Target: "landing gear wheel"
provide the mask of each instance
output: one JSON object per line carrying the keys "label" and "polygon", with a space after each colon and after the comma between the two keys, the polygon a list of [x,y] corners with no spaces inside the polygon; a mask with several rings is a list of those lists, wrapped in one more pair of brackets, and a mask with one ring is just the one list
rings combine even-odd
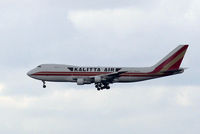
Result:
{"label": "landing gear wheel", "polygon": [[46,88],[45,81],[41,81],[43,82],[43,88]]}
{"label": "landing gear wheel", "polygon": [[106,86],[106,89],[110,89],[110,86]]}
{"label": "landing gear wheel", "polygon": [[95,83],[95,87],[96,87],[98,91],[102,90],[102,83]]}
{"label": "landing gear wheel", "polygon": [[95,87],[96,87],[98,91],[105,89],[110,89],[109,83],[95,83]]}

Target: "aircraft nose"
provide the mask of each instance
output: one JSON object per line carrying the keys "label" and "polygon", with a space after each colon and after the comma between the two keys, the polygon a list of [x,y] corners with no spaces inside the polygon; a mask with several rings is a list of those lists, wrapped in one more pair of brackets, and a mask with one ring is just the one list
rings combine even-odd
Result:
{"label": "aircraft nose", "polygon": [[28,71],[30,72],[27,72],[27,75],[31,77],[32,73],[32,71]]}

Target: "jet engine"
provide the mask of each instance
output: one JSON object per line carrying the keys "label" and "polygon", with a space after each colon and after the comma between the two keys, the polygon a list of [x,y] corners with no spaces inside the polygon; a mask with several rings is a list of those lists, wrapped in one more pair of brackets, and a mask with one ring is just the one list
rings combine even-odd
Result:
{"label": "jet engine", "polygon": [[80,78],[78,79],[77,80],[77,85],[84,85],[85,83],[84,84],[84,79]]}
{"label": "jet engine", "polygon": [[94,79],[95,83],[98,83],[102,81],[102,78],[99,76],[95,76]]}

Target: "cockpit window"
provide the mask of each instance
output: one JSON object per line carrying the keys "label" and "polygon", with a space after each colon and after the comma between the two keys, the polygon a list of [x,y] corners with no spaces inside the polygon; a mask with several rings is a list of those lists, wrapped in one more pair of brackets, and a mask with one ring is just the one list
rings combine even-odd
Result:
{"label": "cockpit window", "polygon": [[37,66],[37,67],[41,68],[41,65]]}

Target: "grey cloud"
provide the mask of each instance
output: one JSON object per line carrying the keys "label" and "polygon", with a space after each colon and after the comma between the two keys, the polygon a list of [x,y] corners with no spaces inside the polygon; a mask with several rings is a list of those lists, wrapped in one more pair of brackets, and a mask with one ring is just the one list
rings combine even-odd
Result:
{"label": "grey cloud", "polygon": [[[154,64],[179,44],[186,43],[191,44],[182,65],[191,68],[183,75],[186,77],[179,76],[157,80],[158,83],[167,84],[167,81],[175,84],[183,84],[182,81],[187,85],[200,83],[197,81],[187,79],[189,78],[199,79],[195,74],[198,72],[198,65],[197,61],[198,53],[198,38],[197,36],[199,32],[196,27],[198,26],[199,18],[194,21],[190,21],[184,18],[184,14],[187,13],[190,8],[192,9],[190,4],[185,4],[181,5],[174,3],[174,7],[168,7],[173,4],[173,2],[167,2],[156,4],[156,9],[139,9],[143,14],[139,17],[137,29],[130,29],[127,33],[123,31],[123,34],[117,34],[111,29],[105,29],[102,32],[101,27],[94,28],[96,30],[87,30],[77,29],[74,25],[68,18],[68,13],[72,10],[61,8],[64,4],[58,2],[53,8],[50,1],[49,5],[44,2],[37,2],[29,1],[24,4],[16,3],[10,4],[13,6],[1,10],[3,15],[1,23],[3,24],[0,32],[2,49],[0,51],[0,57],[2,65],[2,69],[1,73],[6,77],[1,79],[8,84],[18,79],[19,75],[21,79],[13,85],[20,85],[19,88],[23,88],[23,86],[30,87],[31,79],[29,84],[21,84],[25,76],[26,78],[26,72],[37,65],[43,63],[58,63],[93,66],[105,65],[106,66],[150,66]],[[7,72],[20,72],[18,75],[12,76]],[[147,81],[143,84],[155,84],[155,81]],[[176,9],[175,16],[171,13]],[[176,77],[181,80],[175,81]],[[170,14],[168,17],[168,12],[170,9]],[[13,86],[9,89],[13,90]],[[82,8],[78,11],[84,10]],[[183,12],[182,9],[186,9]],[[176,23],[176,17],[178,18]],[[120,30],[116,32],[120,33]]]}
{"label": "grey cloud", "polygon": [[[153,26],[151,25],[152,21],[146,20],[146,27],[142,28],[142,27],[136,31],[134,31],[129,34],[121,35],[121,37],[117,36],[111,31],[105,31],[101,34],[102,33],[93,34],[94,31],[90,32],[86,31],[81,32],[74,29],[72,24],[67,19],[67,14],[68,10],[57,7],[52,8],[48,3],[45,7],[44,1],[41,3],[44,7],[40,6],[35,10],[23,8],[17,13],[22,15],[17,19],[17,26],[15,22],[13,30],[8,30],[6,29],[2,31],[2,35],[3,39],[1,43],[5,45],[3,52],[1,57],[6,57],[7,51],[11,51],[8,56],[12,62],[6,60],[5,63],[8,64],[12,63],[22,65],[22,61],[29,64],[29,61],[41,62],[63,62],[63,61],[77,64],[81,58],[81,65],[88,61],[83,59],[91,59],[94,64],[96,64],[97,59],[107,65],[109,64],[119,64],[119,59],[122,66],[123,64],[128,62],[124,59],[131,60],[136,59],[138,65],[145,65],[145,63],[138,59],[142,58],[134,51],[144,51],[141,53],[148,54],[147,51],[151,47],[147,44],[154,44],[151,46],[165,51],[162,46],[172,44],[169,46],[174,46],[181,43],[190,42],[190,37],[187,37],[187,34],[182,35],[181,33],[191,33],[190,29],[182,31],[183,27],[178,28],[180,29],[175,29],[178,33],[174,32],[174,26],[167,25],[161,25],[156,27],[155,23]],[[102,56],[96,57],[96,54],[101,55],[104,50],[105,47],[108,52],[107,57]],[[110,63],[109,52],[113,54],[114,63]],[[78,54],[82,55],[76,58],[77,62],[73,59],[67,58]],[[148,49],[139,50],[138,43],[140,46],[144,46]],[[111,34],[111,38],[105,37],[106,33]],[[127,66],[132,65],[135,63],[129,62]],[[25,54],[29,58],[24,58],[23,54]],[[13,47],[18,48],[17,50],[12,50]],[[147,28],[152,27],[149,32]],[[167,33],[169,37],[165,38]],[[23,18],[28,15],[27,19]],[[59,53],[59,55],[55,55],[55,53]],[[116,36],[119,39],[115,40]],[[128,59],[127,57],[132,57]],[[184,38],[184,41],[181,40]],[[168,50],[165,52],[168,53]],[[165,27],[167,26],[167,30]]]}
{"label": "grey cloud", "polygon": [[[0,111],[1,109],[0,133],[69,133],[73,134],[84,133],[148,133],[195,133],[199,132],[199,90],[199,71],[198,67],[199,47],[199,9],[197,1],[147,1],[94,1],[89,0],[85,1],[30,1],[10,1],[0,1],[0,59],[1,63],[0,70],[1,75],[0,80],[0,84],[5,85],[0,93]],[[95,66],[105,65],[106,66],[150,66],[154,64],[175,47],[183,43],[189,43],[190,45],[183,62],[183,67],[190,67],[184,74],[145,82],[128,84],[113,84],[111,90],[103,92],[97,92],[92,85],[80,86],[68,83],[47,83],[48,89],[43,89],[41,82],[30,79],[26,74],[27,71],[42,63],[56,63]],[[112,29],[109,25],[103,26],[95,25],[95,29],[79,29],[69,18],[69,13],[75,11],[87,11],[116,10],[119,9],[130,9],[139,10],[141,13],[138,17],[133,19],[134,26],[125,31],[123,25],[119,25],[120,28]],[[102,20],[98,23],[104,22],[108,20]]]}
{"label": "grey cloud", "polygon": [[[5,95],[4,100],[1,96],[1,110],[3,114],[0,119],[4,120],[7,119],[7,122],[1,122],[1,132],[12,133],[13,128],[16,132],[14,133],[57,133],[55,132],[76,134],[83,133],[100,133],[107,132],[120,134],[125,132],[130,133],[146,133],[147,131],[150,133],[178,133],[176,132],[187,133],[191,131],[195,133],[200,129],[195,125],[199,124],[198,117],[199,108],[198,107],[198,87],[189,87],[188,89],[184,87],[173,88],[169,89],[161,86],[155,87],[151,87],[145,86],[141,87],[133,86],[134,89],[130,88],[123,89],[119,88],[98,94],[94,91],[90,90],[76,90],[72,89],[60,91],[53,90],[48,94],[36,97],[11,97],[9,100]],[[177,103],[177,96],[183,94],[188,95],[182,97],[191,102],[190,104],[185,106]],[[10,112],[6,112],[9,108]],[[9,127],[5,126],[9,123]]]}

